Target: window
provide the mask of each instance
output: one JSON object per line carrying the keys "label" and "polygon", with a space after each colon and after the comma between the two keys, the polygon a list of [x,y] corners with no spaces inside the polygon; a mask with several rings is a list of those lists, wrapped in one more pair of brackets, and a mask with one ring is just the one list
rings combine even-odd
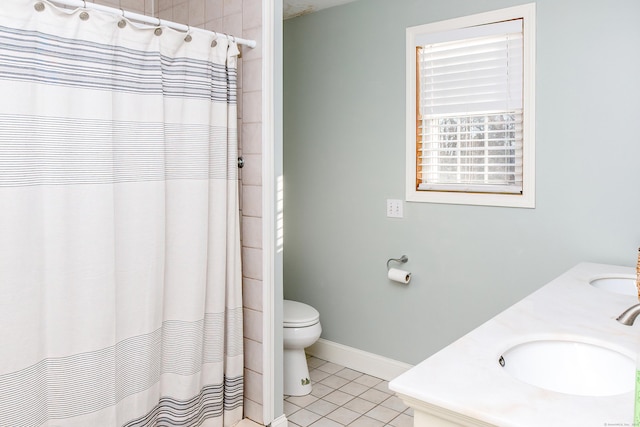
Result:
{"label": "window", "polygon": [[534,207],[535,166],[534,113],[534,26],[535,4],[531,4],[415,27],[407,28],[407,201],[522,207]]}

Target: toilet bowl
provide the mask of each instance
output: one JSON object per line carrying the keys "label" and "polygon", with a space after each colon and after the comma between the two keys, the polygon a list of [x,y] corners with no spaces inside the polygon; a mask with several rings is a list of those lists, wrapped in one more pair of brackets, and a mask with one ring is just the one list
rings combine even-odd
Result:
{"label": "toilet bowl", "polygon": [[306,357],[304,349],[317,341],[321,333],[321,328],[318,311],[307,304],[289,300],[284,300],[283,313],[283,337],[284,349],[283,353],[284,373],[283,391],[285,395],[296,396],[303,396],[309,394],[312,389]]}

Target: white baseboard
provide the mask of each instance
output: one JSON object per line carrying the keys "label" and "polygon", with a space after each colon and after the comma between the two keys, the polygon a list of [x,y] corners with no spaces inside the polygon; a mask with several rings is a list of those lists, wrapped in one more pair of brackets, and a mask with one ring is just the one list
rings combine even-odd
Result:
{"label": "white baseboard", "polygon": [[275,419],[270,423],[270,427],[288,427],[288,421],[285,415],[281,415]]}
{"label": "white baseboard", "polygon": [[320,338],[315,344],[305,350],[307,353],[318,358],[350,368],[369,375],[389,381],[413,367],[412,365],[401,362],[371,353]]}

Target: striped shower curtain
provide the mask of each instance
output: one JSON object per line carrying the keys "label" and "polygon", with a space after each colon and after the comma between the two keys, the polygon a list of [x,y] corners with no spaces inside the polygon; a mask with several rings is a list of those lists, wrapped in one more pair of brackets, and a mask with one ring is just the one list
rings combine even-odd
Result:
{"label": "striped shower curtain", "polygon": [[147,28],[100,11],[63,9],[41,0],[0,0],[0,427],[231,426],[242,417],[243,382],[242,317],[237,172],[236,44],[201,32],[190,37],[169,28]]}

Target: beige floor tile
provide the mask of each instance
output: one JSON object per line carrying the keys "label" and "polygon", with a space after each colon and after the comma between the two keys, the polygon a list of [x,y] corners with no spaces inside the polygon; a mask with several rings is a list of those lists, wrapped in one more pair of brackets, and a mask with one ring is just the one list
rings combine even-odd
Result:
{"label": "beige floor tile", "polygon": [[376,406],[365,414],[367,416],[371,418],[375,419],[384,423],[387,423],[398,416],[401,413],[392,409],[381,406]]}
{"label": "beige floor tile", "polygon": [[294,404],[289,401],[286,400],[283,402],[284,406],[284,412],[287,417],[288,417],[295,412],[301,409],[300,407]]}
{"label": "beige floor tile", "polygon": [[349,425],[349,427],[383,427],[384,423],[365,416],[362,416]]}
{"label": "beige floor tile", "polygon": [[381,406],[396,410],[396,411],[401,412],[405,411],[408,407],[407,406],[401,399],[396,396],[390,396],[390,397],[381,403]]}
{"label": "beige floor tile", "polygon": [[355,379],[354,382],[365,385],[365,386],[369,387],[373,387],[382,382],[384,381],[380,379],[366,374]]}
{"label": "beige floor tile", "polygon": [[327,418],[321,418],[321,419],[311,425],[310,427],[343,427],[343,425]]}
{"label": "beige floor tile", "polygon": [[407,415],[403,413],[389,422],[389,425],[396,427],[413,427],[413,417]]}
{"label": "beige floor tile", "polygon": [[303,408],[318,400],[318,397],[317,397],[310,394],[309,395],[301,396],[289,396],[286,398],[286,402],[287,401],[302,408]]}
{"label": "beige floor tile", "polygon": [[328,373],[317,369],[314,369],[310,371],[310,377],[312,381],[317,382],[318,382],[332,375]]}
{"label": "beige floor tile", "polygon": [[370,389],[358,396],[364,399],[370,401],[374,403],[379,404],[388,399],[389,395],[386,394],[378,390],[374,389]]}
{"label": "beige floor tile", "polygon": [[327,362],[321,359],[316,358],[312,356],[307,358],[307,363],[309,368],[313,369],[326,363],[328,363]]}
{"label": "beige floor tile", "polygon": [[350,409],[363,415],[377,405],[372,402],[357,397],[343,405],[345,408]]}
{"label": "beige floor tile", "polygon": [[328,418],[341,424],[344,426],[348,425],[362,415],[358,413],[343,407],[341,407],[326,416]]}
{"label": "beige floor tile", "polygon": [[319,399],[306,407],[305,409],[309,410],[322,416],[325,416],[331,412],[332,412],[338,408],[338,405],[322,399]]}
{"label": "beige floor tile", "polygon": [[330,376],[320,381],[320,383],[325,385],[334,389],[338,389],[343,386],[350,382],[348,381],[350,380],[333,375]]}
{"label": "beige floor tile", "polygon": [[363,374],[357,371],[347,368],[345,368],[335,373],[338,376],[347,379],[351,381],[363,375]]}
{"label": "beige floor tile", "polygon": [[388,381],[381,381],[380,383],[376,384],[377,385],[372,388],[376,388],[374,389],[381,391],[390,395],[392,395],[394,394],[388,387],[389,384]]}
{"label": "beige floor tile", "polygon": [[311,394],[316,397],[321,398],[330,393],[335,390],[334,389],[321,383],[312,383],[312,389]]}
{"label": "beige floor tile", "polygon": [[310,425],[321,418],[322,416],[305,409],[301,409],[293,414],[289,417],[289,420],[298,425],[302,427],[306,427]]}
{"label": "beige floor tile", "polygon": [[339,406],[343,405],[354,398],[354,396],[348,394],[337,390],[323,397],[323,399],[335,404]]}
{"label": "beige floor tile", "polygon": [[345,368],[341,366],[330,362],[321,365],[316,368],[330,374],[334,374],[339,371]]}
{"label": "beige floor tile", "polygon": [[339,388],[339,390],[352,395],[357,396],[363,393],[369,389],[365,386],[361,384],[359,384],[355,382],[350,382]]}

